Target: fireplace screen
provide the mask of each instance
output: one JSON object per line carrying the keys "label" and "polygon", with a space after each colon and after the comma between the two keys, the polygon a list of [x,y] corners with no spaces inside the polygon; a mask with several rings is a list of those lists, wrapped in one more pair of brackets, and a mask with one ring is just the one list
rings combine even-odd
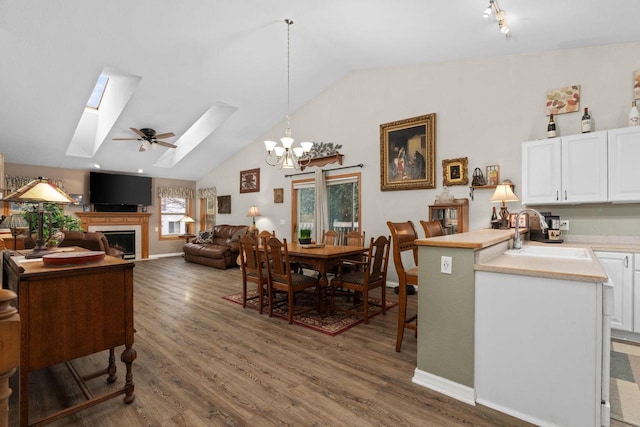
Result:
{"label": "fireplace screen", "polygon": [[135,231],[124,230],[126,231],[101,231],[107,238],[110,247],[114,247],[120,249],[125,253],[124,258],[127,259],[136,259],[135,246]]}

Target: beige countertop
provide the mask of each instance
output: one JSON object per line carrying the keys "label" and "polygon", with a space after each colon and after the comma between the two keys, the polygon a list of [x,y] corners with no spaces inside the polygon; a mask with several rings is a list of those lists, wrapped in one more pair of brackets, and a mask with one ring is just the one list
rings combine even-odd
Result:
{"label": "beige countertop", "polygon": [[468,232],[416,240],[416,245],[421,246],[448,247],[478,249],[485,248],[512,238],[514,233],[513,229],[508,230],[492,229],[482,229]]}
{"label": "beige countertop", "polygon": [[[509,274],[542,277],[557,279],[597,283],[607,281],[607,275],[592,251],[631,252],[640,253],[640,237],[630,236],[563,236],[564,242],[551,244],[524,240],[523,245],[550,245],[568,247],[585,247],[589,249],[591,256],[591,260],[508,255],[500,251],[494,256],[478,258],[483,260],[477,262],[474,267],[476,271],[485,271]],[[417,246],[464,248],[476,250],[484,249],[502,242],[509,241],[513,236],[514,230],[482,229],[470,232],[417,240]]]}

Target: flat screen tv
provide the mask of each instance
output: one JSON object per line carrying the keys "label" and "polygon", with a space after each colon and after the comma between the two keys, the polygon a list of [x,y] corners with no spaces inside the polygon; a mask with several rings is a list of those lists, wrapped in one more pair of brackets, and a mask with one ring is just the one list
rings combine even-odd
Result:
{"label": "flat screen tv", "polygon": [[90,181],[89,185],[90,195],[90,203],[104,205],[137,205],[148,206],[152,204],[152,178],[148,177],[129,175],[90,172]]}

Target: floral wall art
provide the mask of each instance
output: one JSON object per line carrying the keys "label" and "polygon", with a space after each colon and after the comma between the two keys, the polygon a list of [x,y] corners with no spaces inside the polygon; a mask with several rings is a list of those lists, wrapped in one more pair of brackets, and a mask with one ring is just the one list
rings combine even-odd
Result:
{"label": "floral wall art", "polygon": [[547,91],[546,96],[546,103],[547,115],[553,114],[555,115],[579,111],[580,107],[580,85],[573,85],[566,87],[560,88]]}

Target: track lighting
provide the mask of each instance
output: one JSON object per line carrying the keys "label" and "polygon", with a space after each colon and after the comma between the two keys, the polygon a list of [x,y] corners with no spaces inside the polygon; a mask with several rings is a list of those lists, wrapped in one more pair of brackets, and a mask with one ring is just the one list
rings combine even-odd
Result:
{"label": "track lighting", "polygon": [[501,33],[505,35],[508,39],[510,35],[510,30],[506,22],[506,11],[502,10],[497,3],[497,0],[490,0],[489,4],[483,13],[483,18],[489,18],[493,14],[498,24],[499,29]]}

